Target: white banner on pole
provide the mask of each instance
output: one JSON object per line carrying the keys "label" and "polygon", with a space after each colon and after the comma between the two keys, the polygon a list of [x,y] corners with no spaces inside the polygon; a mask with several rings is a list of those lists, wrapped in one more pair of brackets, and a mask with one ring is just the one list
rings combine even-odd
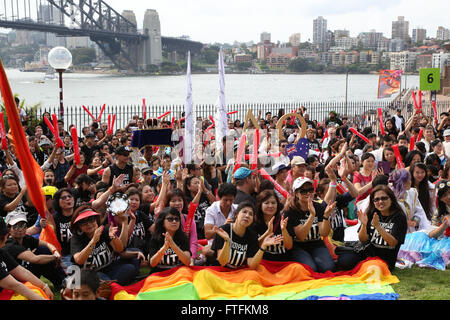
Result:
{"label": "white banner on pole", "polygon": [[185,164],[190,164],[193,160],[193,152],[195,144],[196,117],[195,107],[194,106],[192,96],[191,68],[191,61],[190,52],[189,50],[187,60],[187,92],[185,110],[186,108],[185,117],[185,131],[183,139],[184,145],[183,156]]}
{"label": "white banner on pole", "polygon": [[219,96],[216,105],[215,122],[216,126],[215,130],[216,150],[218,152],[223,151],[222,139],[227,135],[228,129],[227,110],[225,98],[225,72],[223,52],[221,47],[219,51],[218,67],[219,71]]}

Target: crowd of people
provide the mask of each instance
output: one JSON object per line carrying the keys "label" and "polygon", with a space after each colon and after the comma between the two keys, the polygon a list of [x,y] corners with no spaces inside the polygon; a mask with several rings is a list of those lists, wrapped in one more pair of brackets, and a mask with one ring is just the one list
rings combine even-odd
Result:
{"label": "crowd of people", "polygon": [[[27,186],[18,159],[11,136],[8,150],[2,150],[0,160],[0,289],[11,289],[30,299],[43,298],[22,284],[27,281],[40,288],[52,299],[54,293],[40,278],[44,276],[65,299],[97,299],[112,280],[124,286],[142,280],[142,267],[153,273],[181,266],[220,266],[234,269],[244,267],[256,269],[262,260],[300,262],[315,272],[349,270],[368,257],[378,257],[385,261],[391,270],[405,262],[418,263],[420,259],[412,254],[416,235],[439,243],[447,255],[436,255],[448,265],[448,247],[442,246],[450,234],[449,210],[450,206],[450,110],[441,113],[438,124],[418,111],[405,120],[400,110],[384,122],[385,136],[368,127],[356,128],[370,143],[352,133],[353,124],[347,118],[332,111],[322,123],[311,119],[303,106],[297,111],[306,120],[306,129],[294,116],[283,122],[280,138],[276,136],[276,125],[282,114],[257,114],[258,134],[255,123],[249,121],[244,131],[245,121],[228,119],[228,134],[223,139],[221,148],[216,148],[215,136],[208,133],[211,122],[207,119],[197,119],[205,138],[200,145],[213,156],[203,160],[194,151],[193,162],[183,164],[182,133],[185,123],[134,117],[127,126],[108,133],[107,124],[95,122],[82,129],[78,140],[80,162],[75,164],[72,138],[61,118],[58,122],[59,134],[65,147],[57,147],[56,138],[44,120],[31,128],[23,118],[25,132],[31,153],[44,172],[43,185],[47,208],[46,218],[40,216],[27,193]],[[133,134],[138,130],[173,127],[172,146],[148,145],[140,149],[132,148]],[[54,229],[61,250],[40,238],[41,231],[48,226]],[[81,287],[73,288],[68,276],[72,266],[81,268]],[[247,137],[241,160],[237,158],[243,134]],[[255,145],[258,162],[252,162]],[[415,140],[410,151],[411,137]]]}

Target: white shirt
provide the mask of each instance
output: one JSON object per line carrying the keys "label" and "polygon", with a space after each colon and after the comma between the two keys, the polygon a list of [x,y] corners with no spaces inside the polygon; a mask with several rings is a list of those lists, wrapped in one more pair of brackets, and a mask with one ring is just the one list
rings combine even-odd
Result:
{"label": "white shirt", "polygon": [[383,157],[383,148],[379,148],[375,150],[370,152],[370,153],[374,155],[376,161],[378,162],[382,161]]}
{"label": "white shirt", "polygon": [[[208,225],[206,224],[213,225],[219,227],[220,227],[225,224],[227,219],[221,211],[220,206],[220,201],[215,201],[206,211],[205,216],[204,225]],[[233,203],[230,213],[228,214],[228,218],[233,218],[238,205]],[[214,238],[213,238],[207,241],[210,246],[213,242]]]}

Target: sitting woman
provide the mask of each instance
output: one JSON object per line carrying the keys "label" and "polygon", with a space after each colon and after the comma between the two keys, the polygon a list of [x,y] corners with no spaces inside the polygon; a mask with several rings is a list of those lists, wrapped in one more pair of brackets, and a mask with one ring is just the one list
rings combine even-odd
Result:
{"label": "sitting woman", "polygon": [[253,224],[255,217],[255,208],[250,201],[245,201],[240,203],[236,211],[236,218],[234,223],[226,224],[219,228],[216,225],[214,228],[216,235],[213,243],[211,249],[217,252],[217,260],[221,266],[232,268],[237,268],[247,266],[253,269],[257,268],[264,254],[269,246],[278,246],[283,240],[282,235],[273,236],[273,233],[267,235],[262,242],[260,247],[257,234],[249,227]]}
{"label": "sitting woman", "polygon": [[284,216],[289,218],[287,227],[289,234],[293,237],[294,243],[292,251],[292,260],[308,265],[316,272],[335,271],[335,264],[322,238],[328,236],[331,230],[329,218],[331,213],[335,207],[335,202],[326,207],[321,203],[313,201],[314,193],[313,181],[306,178],[297,178],[293,184],[293,194],[288,197],[285,209]]}
{"label": "sitting woman", "polygon": [[398,202],[406,214],[408,226],[408,232],[412,232],[422,230],[427,230],[430,228],[431,224],[427,217],[425,212],[419,199],[417,190],[411,187],[411,176],[408,170],[403,169],[393,171],[390,175],[389,181],[392,185],[392,189]]}
{"label": "sitting woman", "polygon": [[265,190],[259,194],[257,198],[256,222],[252,225],[252,229],[257,233],[259,244],[262,245],[264,239],[273,233],[275,235],[281,235],[283,239],[281,243],[273,246],[268,246],[262,258],[266,260],[283,261],[289,261],[290,257],[289,250],[292,249],[293,244],[293,240],[291,236],[287,231],[287,224],[288,218],[284,218],[281,214],[282,206],[279,199],[273,190]]}
{"label": "sitting woman", "polygon": [[429,231],[411,233],[406,235],[405,242],[400,248],[399,255],[398,267],[415,264],[422,266],[434,268],[439,270],[443,270],[450,265],[450,181],[442,180],[436,185],[438,198],[436,211],[432,219],[432,226]]}
{"label": "sitting woman", "polygon": [[369,206],[365,212],[358,210],[358,215],[361,225],[358,235],[362,246],[357,246],[352,250],[339,250],[340,246],[336,250],[336,254],[338,255],[337,266],[339,270],[348,270],[352,269],[360,262],[370,257],[378,257],[386,262],[391,271],[395,266],[398,252],[407,232],[407,219],[395,196],[394,192],[387,186],[379,185],[371,192]]}
{"label": "sitting woman", "polygon": [[61,287],[62,282],[66,275],[60,265],[61,259],[61,255],[53,245],[44,241],[35,238],[26,234],[27,226],[27,219],[24,212],[14,211],[8,214],[5,220],[9,228],[10,236],[6,243],[5,248],[18,263],[33,273],[38,278],[43,276],[52,282],[55,288]]}
{"label": "sitting woman", "polygon": [[149,253],[148,258],[153,272],[158,272],[182,265],[189,266],[191,262],[188,239],[183,231],[181,221],[181,215],[178,209],[167,207],[160,212],[155,223],[155,230],[149,245],[148,251]]}
{"label": "sitting woman", "polygon": [[121,222],[121,233],[119,239],[115,234],[118,227],[106,226],[100,225],[100,214],[92,210],[90,206],[85,205],[78,208],[73,214],[70,227],[72,233],[71,244],[72,262],[83,268],[93,269],[97,271],[101,279],[106,280],[115,280],[121,285],[129,285],[136,274],[136,269],[134,265],[126,260],[116,259],[116,255],[121,253],[124,248],[123,244],[127,242],[128,232],[128,220],[125,213],[116,216]]}

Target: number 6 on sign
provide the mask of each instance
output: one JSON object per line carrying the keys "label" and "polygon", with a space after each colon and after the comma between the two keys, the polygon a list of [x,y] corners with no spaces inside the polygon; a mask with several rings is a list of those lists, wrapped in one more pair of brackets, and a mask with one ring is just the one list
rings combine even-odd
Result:
{"label": "number 6 on sign", "polygon": [[420,70],[420,90],[423,91],[439,91],[440,89],[440,68],[423,68],[421,69]]}

